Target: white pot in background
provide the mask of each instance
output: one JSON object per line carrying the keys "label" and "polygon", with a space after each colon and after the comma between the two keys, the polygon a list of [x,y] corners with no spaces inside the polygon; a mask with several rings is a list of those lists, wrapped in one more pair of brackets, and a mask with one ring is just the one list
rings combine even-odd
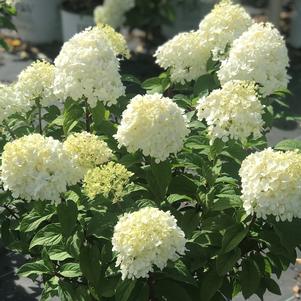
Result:
{"label": "white pot in background", "polygon": [[293,47],[297,48],[301,48],[301,1],[299,0],[294,0],[295,8],[294,14],[292,18],[291,26],[291,30],[290,35],[289,42]]}
{"label": "white pot in background", "polygon": [[62,0],[23,0],[16,3],[17,15],[14,19],[14,23],[22,40],[35,44],[52,43],[50,42],[61,40],[61,28],[59,11]]}
{"label": "white pot in background", "polygon": [[81,31],[90,26],[94,26],[94,20],[93,16],[87,15],[83,15],[76,13],[70,12],[63,9],[61,10],[62,30],[63,40],[64,42],[68,40],[75,34]]}

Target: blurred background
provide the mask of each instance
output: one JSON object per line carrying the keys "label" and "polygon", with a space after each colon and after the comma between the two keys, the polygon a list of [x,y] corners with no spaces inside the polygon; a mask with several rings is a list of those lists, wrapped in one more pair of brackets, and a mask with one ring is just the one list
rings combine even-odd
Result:
{"label": "blurred background", "polygon": [[[75,34],[87,27],[95,25],[95,21],[102,22],[102,18],[126,36],[133,58],[129,61],[121,61],[122,72],[133,74],[142,80],[157,74],[162,70],[154,63],[153,54],[157,47],[178,33],[183,31],[196,30],[201,20],[213,7],[219,0],[136,0],[134,6],[124,11],[109,5],[113,0],[10,0],[16,6],[16,15],[10,17],[10,22],[2,21],[1,14],[1,4],[4,0],[0,0],[0,82],[13,82],[21,71],[34,60],[39,59],[53,60],[59,52],[63,43]],[[234,2],[241,3],[256,21],[272,21],[286,38],[291,64],[289,72],[292,77],[289,88],[293,93],[287,100],[287,106],[284,118],[279,118],[269,135],[269,144],[273,145],[286,138],[296,138],[301,139],[301,130],[299,122],[301,116],[301,0],[238,0]],[[38,284],[16,276],[16,269],[26,260],[21,256],[13,255],[2,248],[0,243],[0,300],[28,301],[39,300],[41,289]],[[282,296],[266,295],[264,301],[285,301],[300,300],[301,284],[301,262],[289,268],[279,281],[282,291]],[[239,296],[232,301],[240,301],[245,300]],[[249,300],[260,300],[255,297]]]}

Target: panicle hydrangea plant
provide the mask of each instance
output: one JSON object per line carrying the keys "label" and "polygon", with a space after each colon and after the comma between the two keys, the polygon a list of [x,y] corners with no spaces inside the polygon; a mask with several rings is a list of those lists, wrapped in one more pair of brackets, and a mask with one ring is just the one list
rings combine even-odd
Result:
{"label": "panicle hydrangea plant", "polygon": [[[125,40],[110,27],[102,25],[86,29],[66,42],[53,65],[42,61],[34,63],[21,73],[17,82],[10,85],[0,84],[1,209],[0,213],[1,239],[8,249],[28,255],[29,261],[18,270],[20,275],[43,281],[43,301],[58,296],[61,300],[156,301],[232,300],[240,290],[246,300],[255,293],[263,300],[266,289],[279,295],[280,289],[273,279],[296,260],[296,249],[301,247],[301,181],[301,141],[283,140],[272,149],[268,147],[266,136],[275,117],[284,115],[278,108],[285,100],[286,90],[274,92],[287,84],[287,50],[279,32],[269,23],[254,24],[244,9],[228,0],[219,3],[195,31],[179,34],[158,49],[155,55],[157,62],[166,71],[143,82],[131,75],[120,76],[119,59],[128,55]],[[133,5],[134,1],[114,1],[119,4],[111,12],[118,27],[125,11]],[[278,112],[274,113],[275,102]]]}

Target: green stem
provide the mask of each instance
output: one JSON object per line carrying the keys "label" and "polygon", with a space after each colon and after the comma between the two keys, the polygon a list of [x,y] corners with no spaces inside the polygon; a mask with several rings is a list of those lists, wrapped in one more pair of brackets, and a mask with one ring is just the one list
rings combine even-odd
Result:
{"label": "green stem", "polygon": [[149,288],[149,301],[156,301],[154,290],[154,287],[155,281],[152,273],[149,273],[149,277],[147,281]]}
{"label": "green stem", "polygon": [[41,105],[39,100],[36,100],[36,104],[38,109],[38,125],[39,133],[42,134],[43,134],[42,123],[42,114],[41,109],[42,111]]}
{"label": "green stem", "polygon": [[86,131],[89,132],[91,131],[91,121],[90,117],[91,118],[90,114],[89,105],[87,99],[85,99],[85,110],[86,126]]}

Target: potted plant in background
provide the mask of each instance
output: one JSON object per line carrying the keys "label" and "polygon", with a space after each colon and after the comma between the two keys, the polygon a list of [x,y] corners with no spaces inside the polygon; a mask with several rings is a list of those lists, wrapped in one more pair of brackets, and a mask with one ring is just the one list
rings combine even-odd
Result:
{"label": "potted plant in background", "polygon": [[62,29],[63,41],[66,41],[78,32],[90,26],[94,25],[93,12],[95,7],[102,4],[103,0],[67,0],[63,1],[61,11]]}
{"label": "potted plant in background", "polygon": [[[5,2],[0,1],[0,29],[5,28],[14,30],[15,28],[14,24],[11,21],[12,15],[13,17],[16,13],[16,11],[14,7],[10,5]],[[7,50],[9,49],[8,46],[3,38],[0,35],[0,49],[3,48]]]}
{"label": "potted plant in background", "polygon": [[23,0],[17,2],[16,5],[17,15],[14,19],[14,23],[22,40],[32,43],[37,44],[50,43],[61,39],[59,8],[61,4],[62,0]]}

